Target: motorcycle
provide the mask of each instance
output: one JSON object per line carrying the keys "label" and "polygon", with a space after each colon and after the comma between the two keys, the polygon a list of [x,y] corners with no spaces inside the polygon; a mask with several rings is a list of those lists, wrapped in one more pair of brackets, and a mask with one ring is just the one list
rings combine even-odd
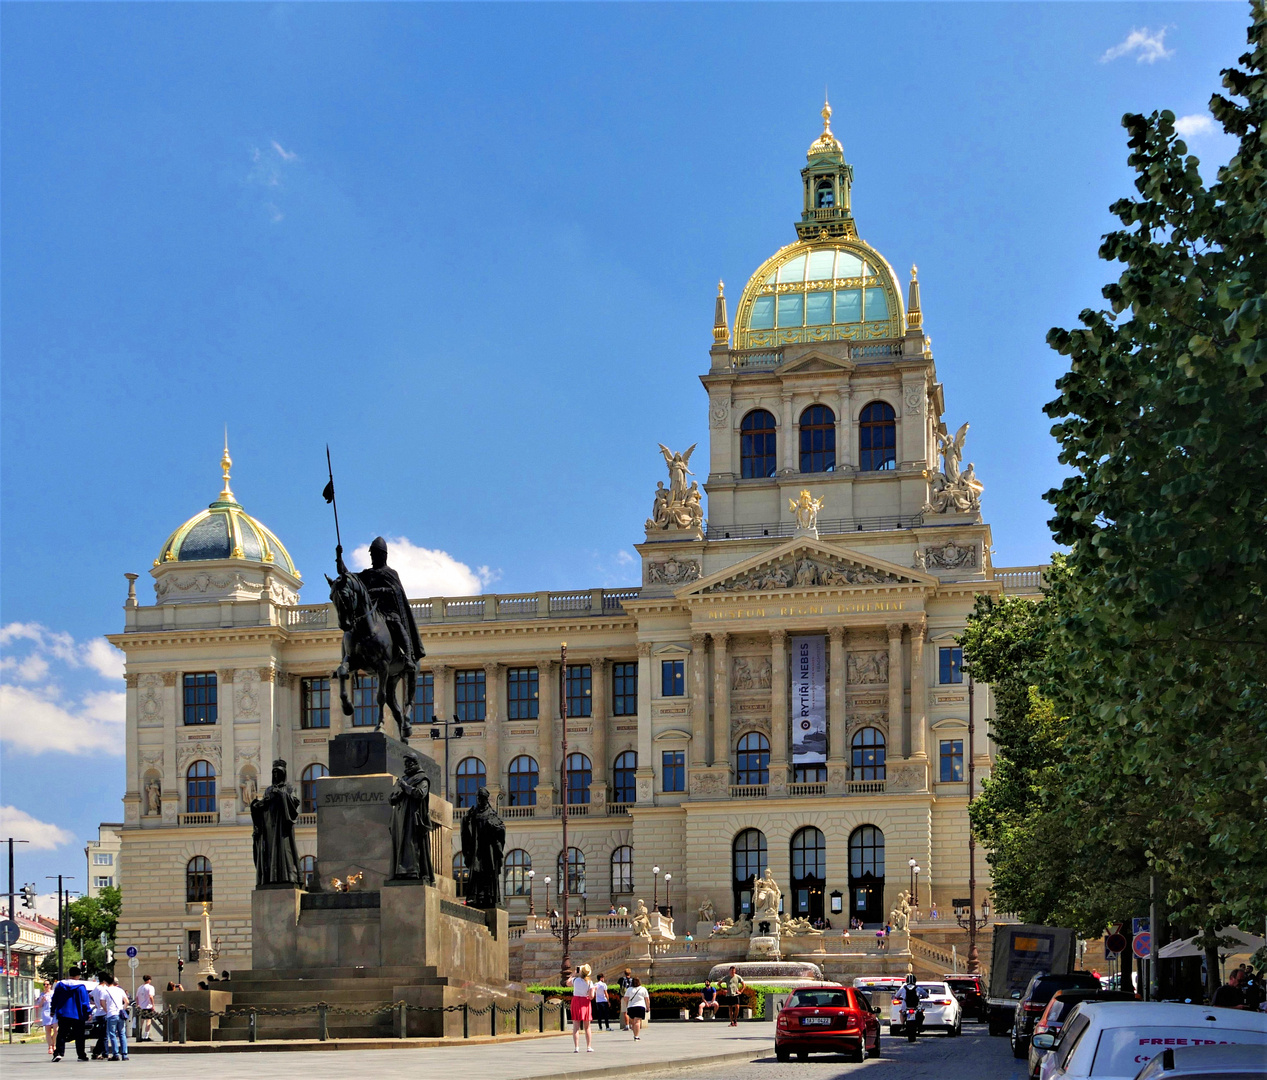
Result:
{"label": "motorcycle", "polygon": [[904,1026],[909,1043],[914,1043],[917,1039],[918,1033],[925,1016],[923,1008],[912,1008],[908,1006],[904,1011]]}

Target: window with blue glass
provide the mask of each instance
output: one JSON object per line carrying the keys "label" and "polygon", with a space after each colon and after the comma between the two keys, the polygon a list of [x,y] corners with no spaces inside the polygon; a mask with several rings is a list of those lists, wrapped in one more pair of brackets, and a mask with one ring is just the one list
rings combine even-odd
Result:
{"label": "window with blue glass", "polygon": [[455,677],[455,707],[458,720],[464,722],[476,722],[486,720],[486,688],[485,671],[481,669],[457,671]]}
{"label": "window with blue glass", "polygon": [[567,803],[572,804],[588,804],[590,800],[590,792],[592,781],[592,767],[590,758],[582,753],[570,753],[567,759]]}
{"label": "window with blue glass", "polygon": [[740,446],[741,478],[761,478],[774,476],[776,469],[776,428],[774,416],[766,410],[757,409],[747,414],[741,422]]}
{"label": "window with blue glass", "polygon": [[573,717],[588,717],[592,715],[592,668],[587,663],[567,666],[566,686],[568,709],[568,716]]}
{"label": "window with blue glass", "polygon": [[430,671],[424,671],[418,675],[415,688],[415,723],[429,723],[435,719],[434,710],[434,674]]}
{"label": "window with blue glass", "polygon": [[486,768],[483,762],[476,757],[467,757],[458,764],[456,772],[456,806],[460,808],[472,807],[476,805],[478,790],[486,786]]}
{"label": "window with blue glass", "polygon": [[301,727],[307,729],[330,728],[330,678],[303,678],[301,686],[302,707],[301,712]]}
{"label": "window with blue glass", "polygon": [[835,463],[836,419],[833,411],[825,405],[815,405],[808,408],[801,414],[799,431],[800,435],[800,472],[805,473],[818,473],[834,471]]}
{"label": "window with blue glass", "polygon": [[184,725],[216,724],[218,715],[217,692],[217,675],[213,672],[208,673],[186,673],[183,678]]}
{"label": "window with blue glass", "polygon": [[866,727],[857,732],[853,737],[851,746],[852,758],[852,779],[856,781],[873,781],[886,779],[886,745],[883,733],[874,728]]}
{"label": "window with blue glass", "polygon": [[959,739],[953,740],[941,740],[940,745],[940,782],[961,782],[964,777],[963,742]]}
{"label": "window with blue glass", "polygon": [[662,697],[685,696],[684,684],[684,660],[662,660]]}
{"label": "window with blue glass", "polygon": [[353,704],[352,727],[375,727],[378,721],[378,706],[377,701],[378,681],[376,676],[358,673],[354,676],[352,694]]}
{"label": "window with blue glass", "polygon": [[958,684],[963,682],[962,665],[963,661],[962,648],[954,645],[954,647],[940,647],[939,652],[939,684]]}
{"label": "window with blue glass", "polygon": [[685,791],[685,751],[662,751],[662,790],[666,792],[680,792]]}
{"label": "window with blue glass", "polygon": [[637,753],[632,751],[626,751],[618,755],[614,763],[613,778],[613,801],[617,803],[634,803],[636,799],[636,789],[635,776],[637,765]]}
{"label": "window with blue glass", "polygon": [[877,401],[869,404],[861,411],[859,427],[860,452],[859,467],[861,471],[878,471],[896,468],[896,425],[894,409],[885,402]]}
{"label": "window with blue glass", "polygon": [[764,735],[758,732],[750,732],[742,737],[737,744],[735,781],[737,785],[746,786],[764,785],[769,783],[770,742]]}
{"label": "window with blue glass", "polygon": [[214,766],[206,760],[198,760],[191,763],[187,770],[186,779],[186,813],[212,813],[217,811],[216,774]]}
{"label": "window with blue glass", "polygon": [[613,663],[613,716],[636,716],[638,709],[638,664],[634,662]]}
{"label": "window with blue glass", "polygon": [[508,708],[508,719],[513,720],[537,719],[539,706],[539,673],[536,667],[509,668],[507,676]]}
{"label": "window with blue glass", "polygon": [[528,755],[520,755],[513,759],[508,769],[508,789],[510,806],[536,806],[536,791],[539,780],[539,767],[536,759]]}

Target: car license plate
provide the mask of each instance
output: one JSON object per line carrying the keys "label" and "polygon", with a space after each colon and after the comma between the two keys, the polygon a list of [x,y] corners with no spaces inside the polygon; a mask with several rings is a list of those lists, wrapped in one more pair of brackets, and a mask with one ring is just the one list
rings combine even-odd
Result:
{"label": "car license plate", "polygon": [[829,1026],[831,1022],[831,1017],[803,1017],[802,1022],[803,1026],[810,1026],[814,1025],[823,1026]]}

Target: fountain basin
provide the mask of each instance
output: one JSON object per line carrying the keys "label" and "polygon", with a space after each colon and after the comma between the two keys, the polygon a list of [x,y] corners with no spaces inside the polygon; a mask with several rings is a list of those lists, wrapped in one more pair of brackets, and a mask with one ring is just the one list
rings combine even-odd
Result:
{"label": "fountain basin", "polygon": [[790,961],[738,961],[733,964],[725,963],[715,965],[709,970],[708,978],[716,983],[728,977],[732,965],[747,983],[765,983],[770,982],[789,987],[825,981],[821,968],[814,963]]}

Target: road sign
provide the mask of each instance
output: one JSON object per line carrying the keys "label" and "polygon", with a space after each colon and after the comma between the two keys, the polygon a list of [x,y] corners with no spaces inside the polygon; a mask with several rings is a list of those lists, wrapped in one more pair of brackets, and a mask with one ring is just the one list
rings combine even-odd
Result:
{"label": "road sign", "polygon": [[16,921],[9,919],[5,919],[0,924],[0,945],[10,945],[14,944],[19,940],[20,934],[20,926]]}
{"label": "road sign", "polygon": [[137,957],[133,956],[128,959],[128,965],[131,970],[134,971],[139,967],[139,961]]}
{"label": "road sign", "polygon": [[138,949],[134,946],[128,946],[126,950],[126,955],[131,959],[135,959],[138,955]]}
{"label": "road sign", "polygon": [[1108,935],[1105,939],[1105,948],[1107,953],[1114,955],[1121,954],[1127,947],[1128,943],[1126,937],[1121,933],[1116,932]]}
{"label": "road sign", "polygon": [[1132,936],[1136,936],[1142,932],[1146,932],[1150,930],[1150,919],[1146,917],[1142,918],[1132,918]]}
{"label": "road sign", "polygon": [[1149,958],[1151,946],[1151,932],[1146,930],[1138,933],[1134,936],[1132,944],[1132,950],[1135,956],[1141,959]]}

